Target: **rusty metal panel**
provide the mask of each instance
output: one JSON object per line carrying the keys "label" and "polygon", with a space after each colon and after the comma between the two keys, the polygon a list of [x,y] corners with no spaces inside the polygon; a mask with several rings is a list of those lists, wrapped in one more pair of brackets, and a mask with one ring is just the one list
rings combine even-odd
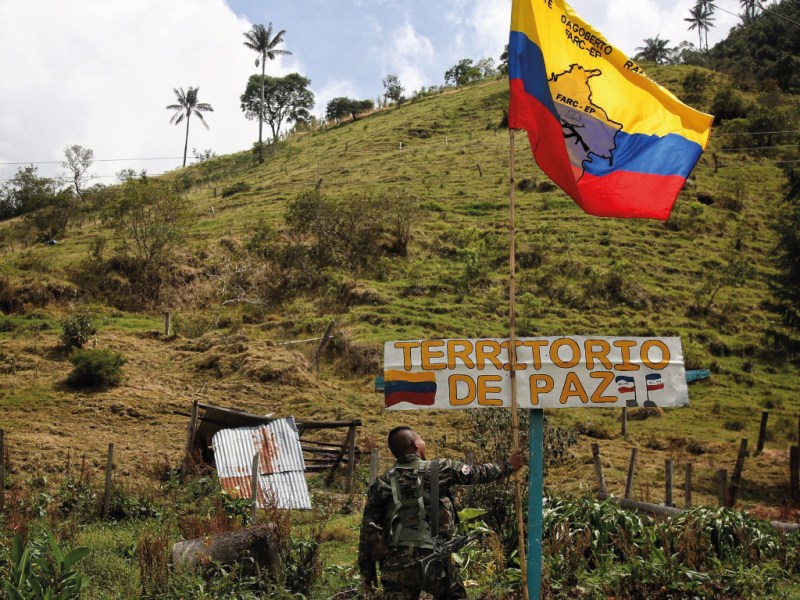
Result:
{"label": "rusty metal panel", "polygon": [[298,432],[293,417],[276,419],[257,427],[248,427],[233,429],[222,429],[213,436],[212,445],[221,486],[229,493],[244,498],[250,498],[252,493],[251,474],[253,457],[258,454],[259,485],[257,502],[259,506],[274,506],[280,508],[294,508],[311,509],[310,500],[304,474],[305,468]]}

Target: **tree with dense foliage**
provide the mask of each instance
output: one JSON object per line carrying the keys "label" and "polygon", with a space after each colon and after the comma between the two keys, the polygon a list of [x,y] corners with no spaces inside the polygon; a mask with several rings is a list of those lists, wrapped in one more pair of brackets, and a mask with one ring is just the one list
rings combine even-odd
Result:
{"label": "tree with dense foliage", "polygon": [[445,84],[457,86],[463,86],[475,81],[480,80],[482,76],[481,70],[473,63],[472,59],[460,59],[458,63],[446,71],[444,75]]}
{"label": "tree with dense foliage", "polygon": [[634,59],[653,62],[657,64],[663,64],[669,61],[673,51],[669,46],[669,40],[663,38],[662,40],[657,34],[655,38],[646,38],[644,41],[644,46],[636,48],[637,53]]}
{"label": "tree with dense foliage", "polygon": [[787,177],[786,195],[779,209],[779,218],[774,223],[778,234],[777,261],[780,271],[776,281],[776,290],[781,301],[782,327],[773,328],[772,336],[778,347],[795,360],[800,357],[800,169],[794,166],[790,166],[784,170]]}
{"label": "tree with dense foliage", "polygon": [[743,25],[747,26],[753,22],[756,16],[761,9],[761,7],[757,0],[739,0],[743,11],[740,15]]}
{"label": "tree with dense foliage", "polygon": [[263,142],[262,133],[265,116],[265,86],[268,81],[265,77],[265,67],[267,59],[271,61],[281,55],[292,55],[290,51],[276,47],[284,42],[283,36],[287,31],[281,30],[273,36],[273,26],[271,21],[266,29],[262,24],[253,25],[251,30],[243,34],[246,39],[243,45],[259,54],[255,62],[256,67],[261,66],[260,110],[258,111],[259,131],[258,143],[260,147]]}
{"label": "tree with dense foliage", "polygon": [[[240,96],[241,107],[247,118],[251,120],[262,119],[268,123],[272,131],[272,141],[277,142],[280,129],[283,123],[295,123],[307,121],[311,116],[310,110],[314,107],[315,98],[313,93],[309,88],[311,80],[297,73],[291,73],[283,77],[262,76],[257,74],[250,76],[245,92]],[[261,97],[266,89],[266,96]]]}
{"label": "tree with dense foliage", "polygon": [[358,115],[375,109],[373,101],[369,99],[361,100],[352,99],[347,97],[337,97],[328,102],[326,109],[326,118],[331,121],[339,121],[345,117],[351,116],[354,122]]}
{"label": "tree with dense foliage", "polygon": [[171,260],[175,251],[185,238],[194,214],[185,197],[174,190],[168,182],[143,176],[139,178],[128,178],[107,202],[103,211],[103,221],[115,231],[120,253],[131,261],[135,275],[141,278],[156,271]]}
{"label": "tree with dense foliage", "polygon": [[800,23],[800,3],[795,0],[782,0],[769,5],[769,12],[764,11],[755,16],[749,24],[732,29],[727,38],[710,50],[710,54],[714,68],[726,73],[736,80],[739,89],[766,89],[776,84],[783,92],[796,93],[800,92],[800,37],[797,23]]}
{"label": "tree with dense foliage", "polygon": [[195,115],[206,128],[209,128],[202,114],[204,112],[214,112],[210,104],[198,102],[198,96],[199,88],[194,88],[190,86],[186,92],[182,87],[173,90],[178,103],[166,106],[167,110],[171,110],[175,111],[170,120],[170,124],[178,125],[185,120],[186,124],[185,144],[183,156],[183,167],[185,167],[188,149],[189,124],[191,116]]}
{"label": "tree with dense foliage", "polygon": [[506,76],[508,75],[509,65],[508,66],[509,56],[509,45],[505,44],[504,50],[499,57],[499,61],[498,70],[501,75]]}
{"label": "tree with dense foliage", "polygon": [[6,219],[32,212],[49,203],[57,192],[58,186],[55,180],[39,176],[37,167],[31,165],[24,167],[19,167],[14,177],[3,186],[3,193],[0,197],[0,218]]}
{"label": "tree with dense foliage", "polygon": [[71,176],[71,183],[77,196],[82,199],[86,183],[91,179],[89,172],[94,159],[93,149],[85,148],[76,144],[75,145],[67,146],[64,151],[65,160],[61,162],[62,167],[68,170]]}
{"label": "tree with dense foliage", "polygon": [[405,89],[401,84],[398,76],[393,74],[388,74],[382,81],[384,89],[384,97],[387,101],[391,101],[399,104],[402,102]]}
{"label": "tree with dense foliage", "polygon": [[479,70],[482,79],[484,79],[498,75],[498,70],[495,66],[494,59],[490,57],[486,57],[479,60],[475,63],[475,67]]}

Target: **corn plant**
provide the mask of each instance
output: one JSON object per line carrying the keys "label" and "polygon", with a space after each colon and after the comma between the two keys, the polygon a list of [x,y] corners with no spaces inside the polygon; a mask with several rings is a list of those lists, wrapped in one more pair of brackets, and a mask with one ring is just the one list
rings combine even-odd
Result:
{"label": "corn plant", "polygon": [[19,535],[15,535],[12,544],[9,577],[4,586],[5,597],[11,600],[67,600],[80,597],[85,581],[82,573],[75,568],[76,563],[89,554],[89,548],[79,547],[67,552],[63,551],[52,534],[47,534],[47,548],[39,548],[33,544],[25,545]]}

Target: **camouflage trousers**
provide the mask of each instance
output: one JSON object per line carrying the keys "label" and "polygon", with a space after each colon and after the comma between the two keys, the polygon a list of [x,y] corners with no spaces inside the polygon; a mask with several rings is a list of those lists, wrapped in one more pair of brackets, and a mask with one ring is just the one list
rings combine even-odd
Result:
{"label": "camouflage trousers", "polygon": [[416,549],[410,553],[392,554],[381,562],[381,581],[384,591],[383,600],[417,600],[422,591],[428,592],[437,600],[458,600],[468,598],[457,568],[449,555],[433,563],[428,567],[427,572],[423,572],[421,565],[414,560],[424,556],[431,551]]}

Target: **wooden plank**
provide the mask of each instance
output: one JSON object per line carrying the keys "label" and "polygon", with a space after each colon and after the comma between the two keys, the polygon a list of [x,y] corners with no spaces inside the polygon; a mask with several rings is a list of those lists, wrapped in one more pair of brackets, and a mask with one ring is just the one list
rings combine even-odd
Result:
{"label": "wooden plank", "polygon": [[735,506],[741,481],[745,458],[747,453],[748,440],[743,438],[741,441],[736,463],[731,478],[730,484],[728,490],[728,507],[732,508]]}
{"label": "wooden plank", "polygon": [[718,496],[718,502],[720,507],[724,507],[727,506],[727,470],[723,469],[716,470],[716,477]]}
{"label": "wooden plank", "polygon": [[[642,512],[664,518],[668,518],[682,514],[686,510],[678,508],[624,499],[612,496],[608,494],[599,494],[598,498],[604,500],[611,500],[615,502],[625,509],[634,510],[638,512]],[[769,521],[768,524],[776,530],[786,532],[791,532],[800,530],[800,524],[774,521]]]}
{"label": "wooden plank", "polygon": [[543,507],[544,447],[543,409],[534,409],[530,411],[529,434],[529,496],[528,519],[528,551],[527,564],[528,584],[528,599],[533,600],[541,599],[542,577],[542,561]]}
{"label": "wooden plank", "polygon": [[350,436],[350,430],[348,427],[348,431],[340,447],[340,451],[336,455],[333,463],[326,480],[326,485],[331,485],[335,476],[339,464],[343,459],[348,450],[349,444],[348,444]]}
{"label": "wooden plank", "polygon": [[692,484],[693,464],[690,462],[685,465],[685,473],[684,502],[685,508],[690,508],[692,505]]}
{"label": "wooden plank", "polygon": [[103,505],[102,512],[103,510],[103,518],[107,518],[109,514],[110,508],[111,487],[112,483],[113,460],[114,444],[110,443],[108,447],[107,463],[105,477],[105,487]]}
{"label": "wooden plank", "polygon": [[628,411],[627,407],[622,407],[621,426],[621,433],[624,438],[627,434],[627,423]]}
{"label": "wooden plank", "polygon": [[607,493],[607,488],[603,473],[599,445],[596,443],[592,443],[591,447],[593,456],[596,478],[599,492],[604,494]]}
{"label": "wooden plank", "polygon": [[673,469],[674,465],[673,460],[667,459],[665,462],[665,506],[674,507],[673,498]]}
{"label": "wooden plank", "polygon": [[348,435],[348,451],[347,474],[347,478],[346,489],[348,493],[352,491],[353,482],[355,471],[355,459],[356,451],[355,453],[356,435],[356,428],[354,425],[349,428]]}
{"label": "wooden plank", "polygon": [[757,444],[756,455],[760,454],[763,450],[765,444],[767,429],[767,423],[769,414],[768,411],[763,411],[760,426],[758,439]]}
{"label": "wooden plank", "polygon": [[199,404],[196,399],[193,403],[189,423],[187,427],[187,435],[182,472],[184,479],[188,474],[190,467],[193,466],[194,460],[193,454],[194,444],[197,426]]}
{"label": "wooden plank", "polygon": [[251,509],[251,523],[256,523],[259,494],[259,453],[257,452],[253,455],[251,467],[251,498],[252,502]]}
{"label": "wooden plank", "polygon": [[628,471],[627,475],[625,493],[625,498],[630,499],[632,495],[633,481],[634,481],[636,464],[638,452],[638,448],[633,447],[635,448],[631,448],[631,455],[629,463]]}

